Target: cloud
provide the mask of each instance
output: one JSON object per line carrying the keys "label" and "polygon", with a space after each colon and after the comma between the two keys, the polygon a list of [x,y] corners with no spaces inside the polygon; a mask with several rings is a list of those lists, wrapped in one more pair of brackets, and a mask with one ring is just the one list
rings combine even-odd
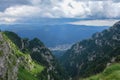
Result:
{"label": "cloud", "polygon": [[3,14],[6,15],[16,17],[23,17],[30,16],[28,17],[35,16],[35,14],[41,11],[39,7],[29,6],[24,6],[26,5],[22,6],[18,6],[10,7],[5,10]]}
{"label": "cloud", "polygon": [[29,4],[28,0],[0,0],[0,11],[4,11],[6,8],[17,5],[28,5]]}
{"label": "cloud", "polygon": [[67,24],[79,25],[92,26],[111,26],[115,23],[119,21],[120,20],[107,19],[109,20],[83,20],[75,22],[71,22]]}
{"label": "cloud", "polygon": [[59,4],[59,8],[62,9],[63,13],[65,17],[86,17],[89,13],[90,10],[87,8],[85,3],[83,2],[79,2],[72,0],[67,1],[69,0],[67,0],[65,0]]}
{"label": "cloud", "polygon": [[67,0],[16,0],[0,0],[0,21],[2,22],[6,21],[7,22],[16,22],[16,21],[32,17],[39,17],[56,18],[88,18],[96,18],[94,19],[103,18],[108,18],[112,19],[114,18],[119,19],[120,17],[120,4],[119,0],[105,0],[107,1],[99,0]]}
{"label": "cloud", "polygon": [[38,17],[37,16],[40,12],[41,11],[39,7],[33,6],[29,6],[23,5],[21,6],[16,6],[7,8],[4,12],[0,12],[0,21],[7,23],[15,22],[16,20],[25,19],[27,17],[32,17],[30,18],[34,17]]}
{"label": "cloud", "polygon": [[77,1],[71,0],[67,1],[69,0],[65,0],[61,3],[60,7],[63,11],[64,12],[66,17],[77,17],[82,18],[86,17],[84,18],[88,17],[93,18],[91,17],[98,18],[102,18],[100,17],[109,18],[120,18],[120,2],[116,3],[116,2],[110,0],[108,1]]}

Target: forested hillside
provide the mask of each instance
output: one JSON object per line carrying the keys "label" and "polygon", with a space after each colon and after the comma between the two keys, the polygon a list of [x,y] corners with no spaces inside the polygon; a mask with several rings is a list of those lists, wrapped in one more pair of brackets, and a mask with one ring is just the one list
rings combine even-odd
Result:
{"label": "forested hillside", "polygon": [[102,72],[106,67],[106,66],[115,61],[116,57],[120,55],[120,25],[120,21],[116,23],[113,26],[106,30],[102,31],[103,32],[93,34],[91,38],[81,41],[75,44],[70,48],[72,49],[67,50],[67,51],[61,58],[61,62],[62,64],[65,68],[71,77],[72,77],[76,80],[80,78],[78,77],[84,78],[82,77],[86,77]]}
{"label": "forested hillside", "polygon": [[50,50],[44,46],[44,45],[39,39],[35,38],[32,40],[26,39],[28,38],[23,39],[21,38],[16,34],[12,32],[6,31],[4,32],[0,32],[0,51],[0,77],[1,75],[0,80],[67,80],[68,78],[67,76],[63,74],[64,71],[58,63],[54,56],[52,54]]}

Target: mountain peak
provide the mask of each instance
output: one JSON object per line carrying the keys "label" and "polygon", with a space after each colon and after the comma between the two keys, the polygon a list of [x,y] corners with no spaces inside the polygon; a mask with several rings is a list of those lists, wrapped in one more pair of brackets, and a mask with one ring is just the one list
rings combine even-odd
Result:
{"label": "mountain peak", "polygon": [[114,27],[117,27],[115,28],[120,27],[120,21],[116,22],[113,26]]}
{"label": "mountain peak", "polygon": [[[50,50],[37,38],[31,39],[33,40],[26,39],[22,40],[24,39],[18,36],[18,35],[13,32],[9,32],[7,31],[5,32],[0,32],[0,80],[39,80],[68,80],[66,76],[61,72],[63,72],[61,67],[58,63],[54,56],[52,54]],[[21,48],[22,45],[22,50]],[[23,75],[26,74],[28,75]],[[34,76],[35,75],[37,76]]]}
{"label": "mountain peak", "polygon": [[94,74],[98,73],[104,70],[107,65],[108,62],[111,62],[112,58],[118,56],[119,54],[119,52],[116,52],[115,54],[114,50],[119,48],[120,42],[120,21],[116,22],[113,26],[114,27],[110,27],[110,28],[99,33],[93,34],[93,36],[89,39],[84,40],[79,42],[75,44],[67,51],[66,52],[63,56],[62,61],[61,61],[64,66],[70,75],[74,78],[79,77],[79,76],[82,77],[86,77],[91,75]]}

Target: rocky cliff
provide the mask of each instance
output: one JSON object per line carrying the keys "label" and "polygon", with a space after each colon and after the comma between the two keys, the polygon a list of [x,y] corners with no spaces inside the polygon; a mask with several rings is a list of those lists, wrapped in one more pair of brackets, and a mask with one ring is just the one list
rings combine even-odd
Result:
{"label": "rocky cliff", "polygon": [[55,58],[52,54],[49,49],[45,47],[43,43],[38,39],[36,38],[32,40],[26,39],[27,38],[23,39],[21,38],[16,34],[12,32],[6,31],[4,32],[0,32],[0,80],[67,80],[65,76],[64,76],[62,72],[62,68],[60,66],[57,62]]}
{"label": "rocky cliff", "polygon": [[106,66],[115,61],[117,56],[120,55],[120,52],[116,52],[116,50],[119,50],[120,44],[120,21],[116,23],[113,26],[106,30],[102,31],[103,32],[93,34],[93,36],[89,39],[84,40],[73,45],[62,57],[61,62],[68,72],[69,74],[70,75],[77,80],[79,76],[80,77],[86,77],[91,75],[96,74],[104,70]]}
{"label": "rocky cliff", "polygon": [[7,43],[9,42],[6,42],[2,35],[1,31],[0,33],[0,80],[15,80],[13,79],[17,80],[17,74],[19,61],[12,51],[12,49],[11,49],[9,44]]}

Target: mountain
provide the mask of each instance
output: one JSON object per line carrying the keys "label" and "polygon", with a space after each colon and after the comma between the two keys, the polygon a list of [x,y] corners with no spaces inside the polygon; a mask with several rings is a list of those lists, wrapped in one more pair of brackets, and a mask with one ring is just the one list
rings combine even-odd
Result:
{"label": "mountain", "polygon": [[[38,38],[34,38],[29,40],[28,38],[23,38],[19,37],[16,33],[7,31],[1,32],[0,33],[0,80],[76,80],[85,78],[89,80],[91,77],[89,78],[90,75],[94,79],[103,79],[104,80],[108,75],[108,80],[113,76],[119,79],[119,75],[115,74],[119,72],[113,71],[119,69],[119,64],[120,60],[119,55],[120,57],[120,46],[119,48],[120,42],[120,21],[116,23],[113,26],[108,29],[101,32],[96,33],[89,39],[84,40],[76,43],[60,57],[59,56],[61,64],[57,60],[53,55],[51,51],[45,46],[43,42],[41,42]],[[109,70],[109,65],[110,65],[112,64],[113,64],[113,68]],[[113,63],[116,63],[117,61],[118,65],[116,64],[114,69],[114,65]],[[109,72],[110,70],[113,70],[110,75]],[[103,75],[107,72],[106,76]],[[92,76],[95,75],[95,74],[99,74],[95,76]],[[101,74],[103,77],[101,78]]]}
{"label": "mountain", "polygon": [[[120,80],[120,63],[116,63],[112,63],[112,64],[106,67],[104,71],[98,74],[85,79],[81,79],[84,80]],[[119,58],[119,62],[120,62],[120,56],[119,56],[118,60]]]}
{"label": "mountain", "polygon": [[16,34],[12,32],[6,31],[4,32],[0,32],[0,80],[67,80],[68,78],[66,74],[65,75],[63,74],[64,72],[60,65],[58,63],[54,56],[52,55],[51,51],[47,48],[45,46],[38,38],[33,38],[35,39],[30,40],[26,38],[21,38]]}
{"label": "mountain", "polygon": [[3,31],[5,30],[14,32],[19,35],[19,36],[23,38],[26,37],[30,39],[30,40],[34,38],[35,37],[39,38],[52,52],[54,56],[58,57],[62,55],[63,55],[67,48],[68,49],[69,49],[73,43],[89,38],[93,33],[102,31],[103,30],[109,28],[108,26],[91,26],[77,25],[67,24],[74,21],[78,21],[77,20],[67,19],[60,19],[62,20],[56,19],[53,20],[49,19],[44,19],[42,20],[38,21],[38,23],[35,19],[35,22],[23,23],[7,25],[0,25],[1,30]]}
{"label": "mountain", "polygon": [[[21,37],[23,38],[26,37],[30,39],[33,39],[35,37],[39,38],[46,46],[50,48],[54,48],[59,47],[63,45],[70,45],[81,40],[85,39],[90,37],[93,33],[102,31],[103,30],[109,28],[106,26],[101,27],[97,26],[89,26],[79,25],[75,25],[69,24],[62,22],[57,23],[56,19],[53,24],[49,24],[50,21],[46,21],[46,24],[42,23],[43,22],[35,23],[21,24],[5,25],[0,25],[0,28],[3,30],[11,31],[16,33]],[[80,36],[82,37],[79,37]]]}
{"label": "mountain", "polygon": [[61,58],[61,62],[62,64],[65,68],[69,74],[74,80],[79,80],[77,79],[86,77],[102,72],[106,67],[106,66],[115,61],[117,56],[120,55],[120,25],[120,21],[116,23],[113,26],[108,29],[104,30],[104,31],[93,34],[91,38],[78,42],[75,44],[68,50],[66,52]]}

